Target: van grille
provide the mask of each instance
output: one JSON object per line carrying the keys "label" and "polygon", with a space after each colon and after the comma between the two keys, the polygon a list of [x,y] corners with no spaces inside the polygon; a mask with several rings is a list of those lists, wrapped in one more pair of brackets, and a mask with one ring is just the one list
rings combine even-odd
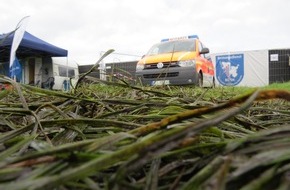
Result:
{"label": "van grille", "polygon": [[[178,62],[163,62],[163,68],[179,67],[180,66],[176,63]],[[154,64],[146,64],[144,69],[159,69],[157,67],[157,63],[152,63]]]}
{"label": "van grille", "polygon": [[164,73],[150,74],[144,74],[143,77],[147,79],[154,78],[158,78],[173,77],[177,77],[179,74],[179,72],[172,72],[168,73]]}

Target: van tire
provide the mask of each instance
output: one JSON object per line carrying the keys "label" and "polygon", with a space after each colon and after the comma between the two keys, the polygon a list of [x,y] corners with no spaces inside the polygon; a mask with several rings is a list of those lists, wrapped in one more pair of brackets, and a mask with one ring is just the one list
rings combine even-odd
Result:
{"label": "van tire", "polygon": [[199,72],[198,75],[198,87],[202,88],[203,86],[203,77],[201,72]]}

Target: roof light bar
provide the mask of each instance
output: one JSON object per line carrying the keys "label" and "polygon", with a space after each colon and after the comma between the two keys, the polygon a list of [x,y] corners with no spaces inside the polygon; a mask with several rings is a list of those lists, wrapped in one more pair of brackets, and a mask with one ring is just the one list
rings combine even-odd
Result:
{"label": "roof light bar", "polygon": [[188,36],[184,36],[172,38],[162,39],[161,42],[172,41],[179,40],[192,39],[197,38],[198,40],[198,35],[190,35]]}

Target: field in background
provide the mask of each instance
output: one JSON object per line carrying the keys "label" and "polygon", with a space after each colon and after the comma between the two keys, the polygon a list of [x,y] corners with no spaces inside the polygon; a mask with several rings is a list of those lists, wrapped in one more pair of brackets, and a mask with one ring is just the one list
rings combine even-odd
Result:
{"label": "field in background", "polygon": [[283,83],[274,83],[263,88],[268,89],[279,89],[290,90],[290,82],[287,82]]}
{"label": "field in background", "polygon": [[220,189],[289,189],[290,154],[289,150],[290,140],[290,115],[289,108],[290,94],[288,90],[290,83],[276,84],[259,89],[243,87],[198,88],[193,86],[167,86],[151,87],[129,86],[123,83],[103,82],[93,78],[87,78],[87,83],[82,83],[70,93],[40,89],[32,86],[16,84],[12,81],[5,81],[14,84],[14,89],[0,94],[0,189],[141,189]]}

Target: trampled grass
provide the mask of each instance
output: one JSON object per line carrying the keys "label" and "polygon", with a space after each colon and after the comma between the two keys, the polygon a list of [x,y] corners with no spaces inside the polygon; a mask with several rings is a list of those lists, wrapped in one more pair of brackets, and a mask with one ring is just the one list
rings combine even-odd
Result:
{"label": "trampled grass", "polygon": [[289,147],[290,143],[290,116],[289,107],[290,93],[287,84],[277,85],[259,89],[251,88],[218,87],[214,89],[199,88],[192,86],[176,86],[148,87],[132,86],[122,83],[103,82],[90,77],[83,77],[87,82],[81,81],[76,89],[68,93],[41,89],[32,86],[17,84],[2,76],[0,81],[10,83],[14,86],[13,90],[0,93],[0,189],[191,189],[289,189],[290,183],[288,176],[290,167]]}

